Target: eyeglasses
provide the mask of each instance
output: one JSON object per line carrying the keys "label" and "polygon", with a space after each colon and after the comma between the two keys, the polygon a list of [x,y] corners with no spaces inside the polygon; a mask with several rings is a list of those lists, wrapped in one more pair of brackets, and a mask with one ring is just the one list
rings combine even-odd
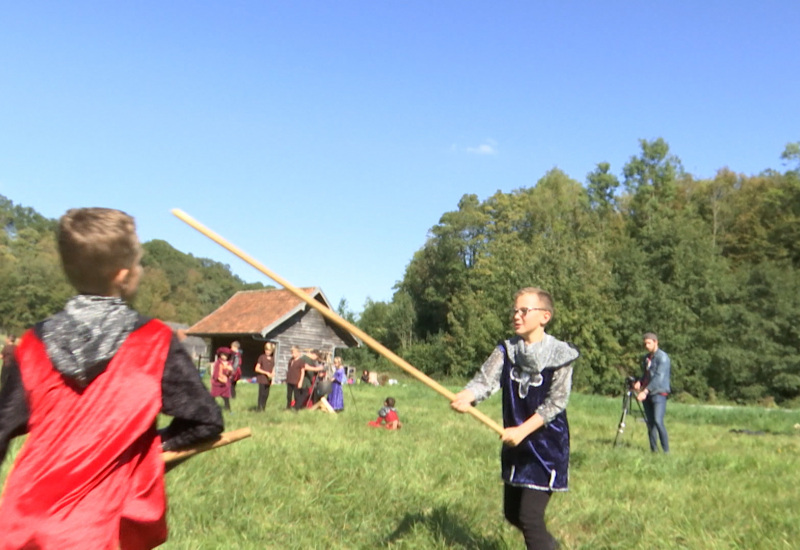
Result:
{"label": "eyeglasses", "polygon": [[511,308],[511,316],[514,317],[518,312],[523,319],[530,311],[550,311],[546,308],[531,308],[524,307],[520,308]]}

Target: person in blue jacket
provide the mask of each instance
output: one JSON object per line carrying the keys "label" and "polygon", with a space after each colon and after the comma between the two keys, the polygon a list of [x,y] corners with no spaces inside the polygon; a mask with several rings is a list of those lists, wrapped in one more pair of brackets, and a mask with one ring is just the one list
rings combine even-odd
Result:
{"label": "person in blue jacket", "polygon": [[659,348],[658,336],[651,331],[643,335],[643,345],[648,352],[642,359],[642,377],[634,385],[634,390],[638,391],[637,400],[642,402],[648,428],[650,449],[657,453],[659,439],[664,453],[669,453],[669,443],[667,431],[664,422],[667,400],[670,390],[670,380],[671,362],[669,356]]}

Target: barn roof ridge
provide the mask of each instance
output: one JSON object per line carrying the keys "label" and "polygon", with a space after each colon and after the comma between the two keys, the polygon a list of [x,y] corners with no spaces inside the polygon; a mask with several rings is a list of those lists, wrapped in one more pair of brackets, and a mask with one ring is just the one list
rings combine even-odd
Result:
{"label": "barn roof ridge", "polygon": [[[242,289],[235,292],[234,295],[242,293],[264,293],[269,292],[282,291],[291,292],[288,288],[282,287],[272,288],[250,289]],[[319,286],[312,286],[310,287],[296,287],[304,291],[311,290],[320,290]]]}
{"label": "barn roof ridge", "polygon": [[[286,288],[277,289],[256,289],[240,290],[234,293],[225,303],[190,327],[186,332],[190,335],[202,337],[216,335],[259,334],[263,337],[274,330],[307,307],[307,303]],[[320,301],[330,309],[330,301],[319,286],[299,287],[305,293]]]}

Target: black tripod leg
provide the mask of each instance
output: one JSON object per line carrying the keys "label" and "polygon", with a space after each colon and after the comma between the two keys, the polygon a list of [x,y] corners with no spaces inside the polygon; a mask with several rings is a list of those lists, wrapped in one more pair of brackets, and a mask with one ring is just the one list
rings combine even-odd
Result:
{"label": "black tripod leg", "polygon": [[626,393],[623,398],[623,402],[622,413],[618,427],[616,436],[613,445],[616,447],[618,444],[619,439],[623,434],[625,426],[625,421],[630,408],[630,393]]}
{"label": "black tripod leg", "polygon": [[350,389],[351,401],[352,399],[354,410],[358,413],[357,405],[354,393],[352,389],[352,385],[348,383],[347,385]]}

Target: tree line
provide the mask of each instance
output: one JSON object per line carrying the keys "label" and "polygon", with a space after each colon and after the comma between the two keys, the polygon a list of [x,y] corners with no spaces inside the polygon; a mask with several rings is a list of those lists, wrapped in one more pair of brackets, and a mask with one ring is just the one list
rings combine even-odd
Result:
{"label": "tree line", "polygon": [[[43,216],[32,208],[14,204],[10,199],[0,195],[0,332],[16,334],[58,311],[74,292],[62,272],[57,249],[56,235],[57,221]],[[261,283],[246,283],[231,272],[228,265],[180,252],[163,240],[154,240],[143,243],[143,274],[134,305],[144,315],[191,325],[213,311],[239,290],[265,288]]]}
{"label": "tree line", "polygon": [[[687,173],[664,139],[640,140],[640,149],[616,175],[604,161],[580,183],[557,168],[549,171],[531,187],[497,193],[482,201],[469,193],[431,229],[426,243],[411,259],[390,302],[368,300],[359,315],[351,311],[343,298],[338,312],[429,375],[462,379],[474,373],[499,340],[510,335],[510,297],[520,287],[539,286],[553,293],[557,312],[547,331],[580,347],[583,356],[575,371],[574,386],[581,391],[612,395],[621,393],[625,376],[638,372],[642,332],[654,330],[673,361],[673,390],[687,400],[800,403],[800,143],[789,143],[781,157],[788,169],[747,176],[723,168],[711,179],[698,179]],[[72,292],[60,269],[55,240],[56,222],[0,196],[0,332],[18,332],[61,308]],[[245,283],[224,264],[182,253],[163,240],[144,242],[144,273],[135,305],[145,315],[192,324],[215,309],[238,290],[264,287],[259,283]],[[346,358],[363,369],[381,370],[387,365],[367,348],[347,351]]]}
{"label": "tree line", "polygon": [[[472,376],[500,339],[510,335],[510,297],[520,287],[539,286],[552,292],[557,312],[547,331],[579,346],[583,356],[575,370],[574,385],[581,391],[613,395],[622,393],[625,375],[638,373],[642,333],[655,330],[673,362],[673,391],[687,400],[800,403],[800,143],[789,144],[781,157],[789,169],[748,176],[723,168],[711,179],[698,179],[687,173],[664,139],[640,140],[640,149],[615,176],[608,163],[599,163],[582,184],[556,168],[549,171],[532,187],[497,193],[483,201],[468,194],[430,230],[426,244],[414,254],[390,302],[367,301],[358,321],[362,328],[429,375],[460,377]],[[363,350],[353,352],[362,362],[380,362]],[[347,303],[341,303],[339,312],[347,314]]]}

